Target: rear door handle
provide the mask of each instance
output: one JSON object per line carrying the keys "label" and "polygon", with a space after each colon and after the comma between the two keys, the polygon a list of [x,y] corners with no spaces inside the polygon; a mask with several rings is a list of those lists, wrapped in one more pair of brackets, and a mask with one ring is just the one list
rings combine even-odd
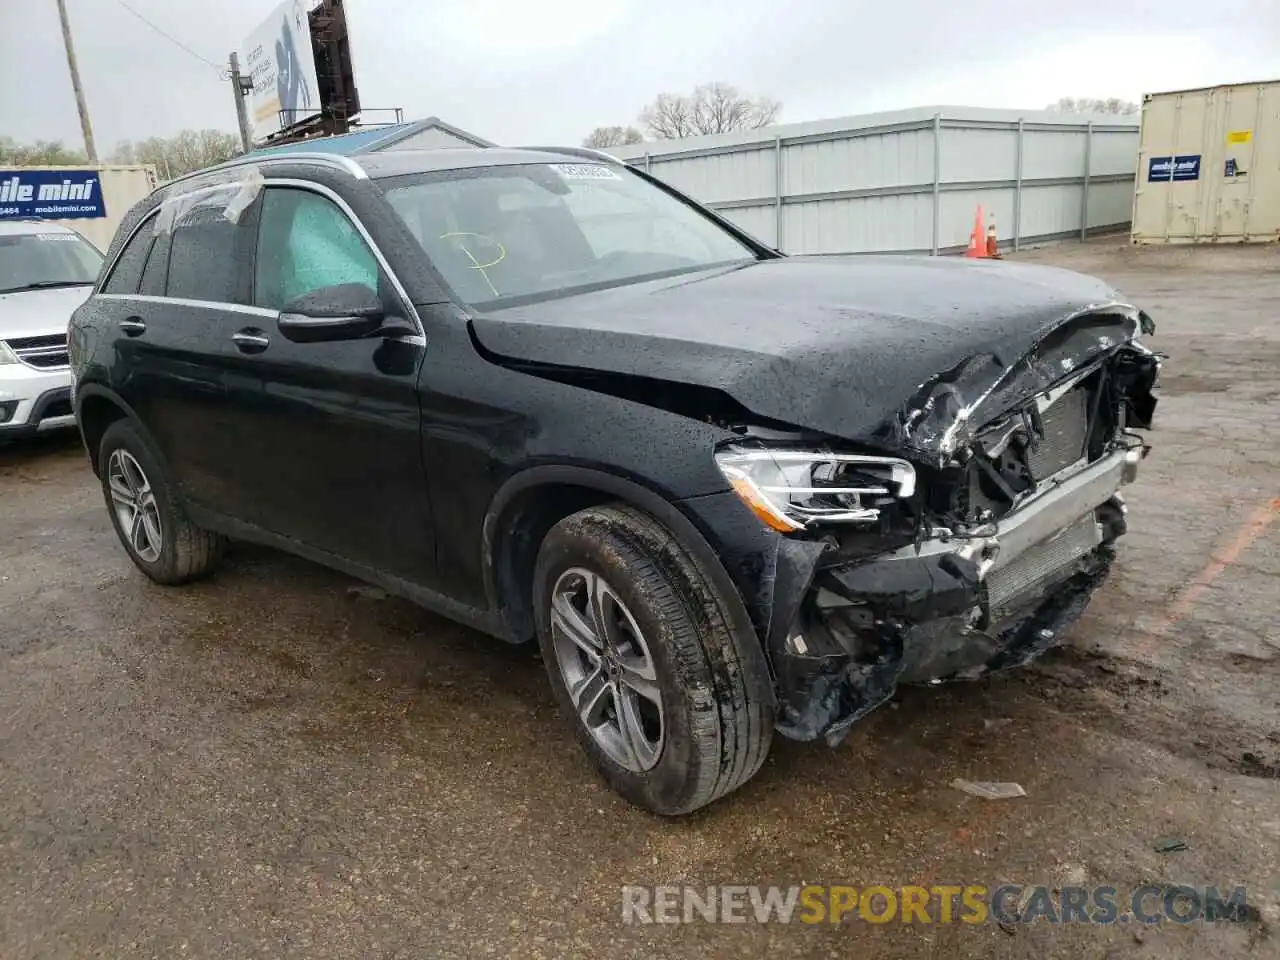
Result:
{"label": "rear door handle", "polygon": [[245,328],[233,334],[231,339],[242,353],[251,354],[261,353],[266,350],[270,343],[270,339],[265,332],[257,328]]}
{"label": "rear door handle", "polygon": [[140,317],[132,316],[119,321],[119,328],[129,337],[136,337],[145,333],[147,328],[145,323]]}

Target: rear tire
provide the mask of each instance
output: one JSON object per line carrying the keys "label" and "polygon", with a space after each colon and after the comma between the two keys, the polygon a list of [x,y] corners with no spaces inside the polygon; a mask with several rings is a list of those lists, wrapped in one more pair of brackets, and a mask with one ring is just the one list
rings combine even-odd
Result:
{"label": "rear tire", "polygon": [[759,642],[744,617],[734,617],[729,598],[722,596],[698,561],[653,517],[625,504],[586,509],[559,522],[544,538],[535,567],[533,593],[539,642],[555,696],[584,750],[611,787],[633,804],[663,815],[679,815],[698,809],[746,783],[762,766],[772,738],[774,710],[768,671]]}
{"label": "rear tire", "polygon": [[103,435],[98,452],[99,473],[108,511],[117,534],[133,562],[153,581],[167,585],[177,585],[208,574],[217,566],[225,546],[225,538],[196,526],[187,518],[159,456],[139,426],[131,420],[122,419],[111,423]]}

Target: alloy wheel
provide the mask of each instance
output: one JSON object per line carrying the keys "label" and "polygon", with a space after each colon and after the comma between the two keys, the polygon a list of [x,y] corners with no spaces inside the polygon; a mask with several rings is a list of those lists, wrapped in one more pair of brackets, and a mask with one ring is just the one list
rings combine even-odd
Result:
{"label": "alloy wheel", "polygon": [[158,505],[149,480],[136,459],[126,449],[115,449],[109,457],[107,475],[112,508],[129,546],[142,561],[150,563],[159,559],[163,546],[163,532]]}
{"label": "alloy wheel", "polygon": [[657,681],[655,667],[647,642],[626,604],[601,576],[583,568],[572,568],[559,575],[552,592],[550,624],[556,660],[574,708],[591,737],[614,762],[633,772],[652,770],[659,760],[665,736],[662,700]]}

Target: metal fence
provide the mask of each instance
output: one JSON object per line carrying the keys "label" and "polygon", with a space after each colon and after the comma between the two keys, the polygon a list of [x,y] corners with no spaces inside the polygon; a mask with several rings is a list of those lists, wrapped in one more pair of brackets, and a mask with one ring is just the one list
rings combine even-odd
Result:
{"label": "metal fence", "polygon": [[1075,236],[1125,226],[1131,218],[1138,139],[1138,120],[974,109],[928,108],[914,111],[783,126],[737,134],[614,148],[610,152],[691,194],[764,241],[790,253],[821,254],[869,252],[943,253],[966,245],[977,207],[980,203],[988,222],[993,217],[1001,246],[1016,249],[1024,243]]}

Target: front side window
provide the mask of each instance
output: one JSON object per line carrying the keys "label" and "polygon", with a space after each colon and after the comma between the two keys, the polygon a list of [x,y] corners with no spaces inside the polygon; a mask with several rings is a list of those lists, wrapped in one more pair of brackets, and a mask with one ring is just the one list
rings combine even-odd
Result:
{"label": "front side window", "polygon": [[279,310],[296,298],[327,287],[353,283],[367,286],[376,293],[379,288],[379,269],[376,257],[357,229],[338,206],[324,196],[302,189],[277,187],[267,189],[264,194],[256,259],[254,301],[256,305]]}
{"label": "front side window", "polygon": [[756,252],[706,216],[626,169],[607,164],[566,162],[475,168],[396,177],[383,182],[384,195],[454,291],[468,304],[497,307],[753,260]]}
{"label": "front side window", "polygon": [[0,234],[0,294],[45,288],[90,285],[96,282],[103,258],[95,248],[76,234],[51,230],[47,232]]}

